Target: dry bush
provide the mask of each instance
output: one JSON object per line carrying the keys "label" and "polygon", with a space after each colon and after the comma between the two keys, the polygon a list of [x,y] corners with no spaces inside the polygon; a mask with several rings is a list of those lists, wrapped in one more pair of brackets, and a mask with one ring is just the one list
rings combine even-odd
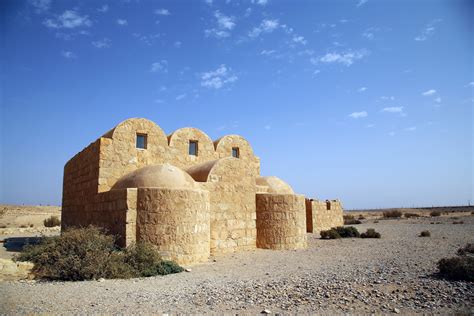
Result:
{"label": "dry bush", "polygon": [[330,229],[330,230],[321,231],[320,233],[321,239],[337,239],[341,238],[341,237],[338,232],[334,229]]}
{"label": "dry bush", "polygon": [[60,219],[56,216],[51,216],[43,221],[44,226],[47,227],[51,227],[60,226],[61,224],[61,223]]}
{"label": "dry bush", "polygon": [[344,223],[344,225],[348,225],[361,224],[361,221],[357,219],[352,215],[343,215]]}
{"label": "dry bush", "polygon": [[437,217],[441,216],[441,212],[439,211],[431,211],[430,214],[431,217]]}
{"label": "dry bush", "polygon": [[464,224],[464,221],[453,221],[453,224]]}
{"label": "dry bush", "polygon": [[427,229],[426,231],[422,231],[419,236],[420,237],[430,237],[431,235],[429,231]]}
{"label": "dry bush", "polygon": [[67,280],[74,281],[104,278],[128,278],[181,272],[182,268],[172,262],[163,261],[150,244],[138,244],[121,251],[115,247],[115,238],[104,233],[98,228],[92,226],[87,228],[68,229],[58,237],[45,238],[40,244],[28,246],[14,259],[18,261],[30,261],[34,263],[33,271],[37,277],[52,280]]}
{"label": "dry bush", "polygon": [[375,231],[375,229],[369,228],[366,232],[361,234],[360,237],[363,238],[381,238],[381,234]]}
{"label": "dry bush", "polygon": [[358,218],[359,220],[363,220],[366,219],[361,213]]}
{"label": "dry bush", "polygon": [[453,280],[457,280],[474,281],[474,244],[468,244],[464,247],[457,250],[458,257],[446,258],[441,259],[438,263],[439,275],[445,278]]}
{"label": "dry bush", "polygon": [[20,225],[20,228],[27,228],[28,226],[24,224]]}
{"label": "dry bush", "polygon": [[7,228],[7,225],[3,224],[2,225],[1,223],[0,228]]}
{"label": "dry bush", "polygon": [[419,218],[420,216],[419,214],[415,213],[404,213],[404,217],[407,218]]}
{"label": "dry bush", "polygon": [[352,226],[346,227],[340,226],[342,227],[339,227],[335,228],[336,232],[343,238],[360,237],[360,234],[356,228]]}
{"label": "dry bush", "polygon": [[457,254],[462,256],[463,255],[471,254],[472,256],[474,253],[474,243],[469,243],[465,245],[467,246],[458,249]]}
{"label": "dry bush", "polygon": [[402,212],[398,210],[389,210],[391,211],[387,211],[383,212],[383,217],[387,219],[400,218],[401,218],[402,214]]}

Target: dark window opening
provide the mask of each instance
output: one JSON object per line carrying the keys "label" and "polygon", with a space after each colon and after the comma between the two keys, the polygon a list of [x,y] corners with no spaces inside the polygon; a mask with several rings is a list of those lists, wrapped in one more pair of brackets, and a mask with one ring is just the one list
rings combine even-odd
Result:
{"label": "dark window opening", "polygon": [[240,154],[239,148],[237,147],[233,147],[232,150],[232,157],[239,158]]}
{"label": "dark window opening", "polygon": [[136,148],[142,149],[146,149],[147,147],[147,135],[145,134],[137,134],[136,141]]}
{"label": "dark window opening", "polygon": [[189,155],[199,156],[198,155],[198,141],[190,141],[189,144]]}

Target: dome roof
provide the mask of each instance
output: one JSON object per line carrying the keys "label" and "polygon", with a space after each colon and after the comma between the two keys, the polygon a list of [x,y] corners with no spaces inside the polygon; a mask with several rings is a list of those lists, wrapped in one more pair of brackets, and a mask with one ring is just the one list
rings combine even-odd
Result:
{"label": "dome roof", "polygon": [[113,189],[136,188],[150,188],[154,187],[175,189],[191,188],[189,189],[195,188],[195,182],[191,176],[182,170],[170,164],[161,164],[159,165],[154,165],[141,168],[121,177],[113,187]]}
{"label": "dome roof", "polygon": [[274,176],[270,176],[268,177],[257,177],[256,180],[256,184],[259,186],[264,186],[268,188],[268,189],[267,193],[276,194],[294,194],[294,192],[290,185],[289,185],[285,182],[279,178]]}

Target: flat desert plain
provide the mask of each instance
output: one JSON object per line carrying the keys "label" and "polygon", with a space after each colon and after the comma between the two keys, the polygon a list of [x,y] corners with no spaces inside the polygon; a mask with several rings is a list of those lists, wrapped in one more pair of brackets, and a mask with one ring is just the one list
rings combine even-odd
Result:
{"label": "flat desert plain", "polygon": [[[439,217],[429,217],[430,210],[421,211],[421,218],[382,220],[380,212],[363,212],[362,224],[355,225],[360,232],[372,227],[382,235],[382,239],[369,239],[353,238],[333,240],[321,240],[318,235],[308,233],[308,249],[295,251],[275,251],[259,249],[211,258],[209,263],[189,267],[191,271],[172,275],[126,280],[106,280],[75,282],[15,281],[0,281],[0,314],[34,314],[38,313],[69,314],[116,314],[199,313],[254,314],[263,312],[284,314],[305,313],[328,314],[385,314],[390,313],[413,314],[474,314],[474,283],[460,281],[449,281],[436,277],[437,261],[442,258],[455,256],[457,249],[474,241],[474,217],[471,209],[456,209],[454,213],[443,214]],[[430,230],[431,237],[418,237],[421,231]]]}

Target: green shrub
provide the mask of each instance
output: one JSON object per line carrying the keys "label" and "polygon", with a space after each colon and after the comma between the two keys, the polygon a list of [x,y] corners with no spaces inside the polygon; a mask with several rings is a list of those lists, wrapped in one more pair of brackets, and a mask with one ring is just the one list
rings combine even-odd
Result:
{"label": "green shrub", "polygon": [[330,229],[330,230],[321,231],[320,233],[321,239],[337,239],[341,238],[341,237],[338,232],[334,229]]}
{"label": "green shrub", "polygon": [[18,261],[30,261],[34,263],[33,271],[38,278],[54,280],[69,280],[73,281],[103,278],[123,278],[138,277],[181,272],[182,268],[171,262],[163,261],[151,245],[140,244],[133,245],[122,251],[115,247],[115,238],[102,232],[99,228],[93,227],[66,230],[61,236],[45,238],[40,244],[32,246],[26,246],[24,251],[14,259]]}
{"label": "green shrub", "polygon": [[419,236],[420,237],[429,237],[431,236],[430,232],[426,230],[427,231],[422,231]]}
{"label": "green shrub", "polygon": [[60,219],[56,216],[51,216],[43,221],[45,227],[51,227],[60,226],[61,224],[61,223]]}
{"label": "green shrub", "polygon": [[461,248],[458,249],[457,254],[462,256],[468,254],[474,254],[474,243],[468,243],[465,247]]}
{"label": "green shrub", "polygon": [[370,228],[369,230],[368,228],[366,232],[361,234],[360,237],[363,238],[381,238],[381,234],[375,231],[375,229]]}
{"label": "green shrub", "polygon": [[343,217],[344,221],[344,225],[348,225],[361,224],[362,222],[354,217],[353,215],[344,215]]}
{"label": "green shrub", "polygon": [[402,216],[402,212],[398,210],[389,210],[391,211],[387,211],[383,212],[383,217],[389,219],[396,218],[400,218]]}
{"label": "green shrub", "polygon": [[343,238],[360,237],[360,235],[358,231],[355,227],[351,226],[347,227],[340,226],[342,227],[338,227],[335,229],[338,234]]}
{"label": "green shrub", "polygon": [[447,279],[458,280],[474,281],[474,257],[470,256],[457,256],[459,257],[445,258],[441,259],[438,263],[439,274]]}
{"label": "green shrub", "polygon": [[415,213],[404,213],[404,217],[407,218],[419,218],[420,216],[419,214]]}
{"label": "green shrub", "polygon": [[439,211],[431,211],[430,214],[431,217],[437,217],[441,216],[441,212]]}

